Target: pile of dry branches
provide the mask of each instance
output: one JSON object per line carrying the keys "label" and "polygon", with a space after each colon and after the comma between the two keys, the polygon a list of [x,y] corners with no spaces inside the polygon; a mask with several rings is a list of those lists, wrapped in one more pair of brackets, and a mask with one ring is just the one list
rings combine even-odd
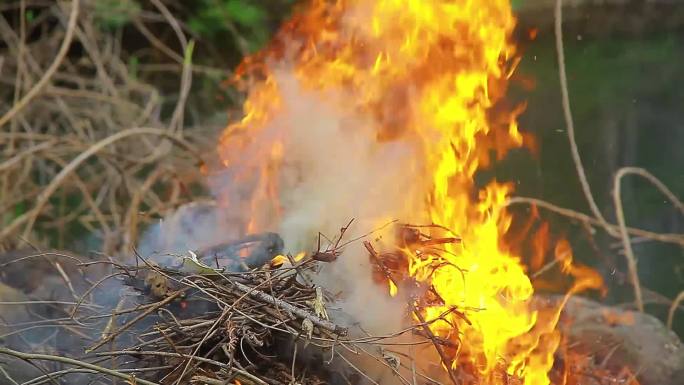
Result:
{"label": "pile of dry branches", "polygon": [[[245,384],[287,384],[295,382],[313,384],[323,382],[315,375],[319,368],[302,369],[296,362],[297,340],[322,348],[332,349],[333,343],[347,343],[347,329],[335,324],[328,319],[322,288],[303,284],[298,272],[310,269],[315,261],[309,260],[294,267],[273,270],[267,268],[241,273],[231,273],[198,265],[187,259],[182,265],[194,267],[195,273],[169,268],[162,268],[149,264],[139,267],[120,267],[127,278],[127,284],[158,300],[145,305],[144,309],[117,328],[105,330],[102,338],[89,349],[98,357],[130,356],[142,359],[136,366],[161,368],[154,374],[161,383],[187,382],[210,383],[232,383],[236,379]],[[123,350],[98,352],[127,331],[137,329],[136,338]],[[294,348],[294,355],[287,351]]]}
{"label": "pile of dry branches", "polygon": [[[94,281],[65,278],[64,286],[74,289],[64,297],[56,299],[32,299],[12,305],[51,306],[52,314],[34,314],[30,321],[12,324],[0,338],[11,336],[29,337],[39,329],[48,329],[41,342],[19,341],[19,346],[0,347],[0,357],[13,357],[30,363],[40,370],[23,383],[28,385],[53,384],[110,383],[113,378],[125,379],[129,384],[220,384],[271,385],[366,384],[395,383],[405,385],[430,384],[475,384],[480,382],[477,369],[464,363],[453,366],[461,341],[442,338],[433,334],[429,326],[435,322],[448,322],[447,317],[453,314],[468,323],[467,315],[454,308],[434,318],[426,318],[422,309],[441,300],[429,284],[406,298],[404,327],[388,335],[372,335],[357,322],[354,314],[344,314],[337,307],[337,297],[312,281],[322,264],[336,259],[344,248],[361,238],[340,242],[348,226],[327,248],[313,252],[299,260],[289,256],[280,256],[258,268],[237,272],[210,265],[193,253],[173,257],[176,262],[161,266],[150,259],[138,258],[138,265],[124,265],[111,260],[86,261],[67,254],[40,253],[17,258],[0,267],[45,259],[84,270],[103,265],[109,269]],[[418,286],[404,274],[402,248],[378,252],[373,242],[364,241],[364,246],[384,286],[388,280],[403,288]],[[444,244],[460,242],[457,236],[429,237],[420,231],[424,226],[401,225],[398,232],[402,242],[434,256],[439,264],[440,249]],[[605,385],[615,382],[615,373],[582,361],[583,357],[568,356],[559,361],[570,368],[580,364],[582,371],[569,373],[569,383]],[[510,375],[502,367],[501,380],[513,385],[522,383],[520,378]],[[0,373],[0,382],[4,377],[18,383],[9,373]],[[625,372],[625,383],[632,383],[634,376]],[[564,369],[559,366],[553,375],[562,376]]]}
{"label": "pile of dry branches", "polygon": [[[97,1],[46,2],[22,0],[0,4],[0,177],[0,244],[11,250],[23,239],[38,245],[58,247],[73,244],[75,234],[90,233],[93,239],[89,247],[108,253],[130,249],[143,225],[197,196],[197,187],[201,178],[199,149],[202,140],[214,137],[196,126],[200,124],[190,92],[194,73],[225,79],[228,73],[193,65],[192,58],[194,44],[188,28],[177,20],[162,1],[151,1],[152,9],[132,15],[135,32],[149,40],[150,46],[138,52],[124,52],[123,30],[105,31],[98,25]],[[174,49],[155,36],[150,30],[166,29],[175,33]],[[164,87],[174,89],[159,91],[159,63],[174,63],[164,68]],[[140,63],[134,72],[127,60],[134,56]]]}
{"label": "pile of dry branches", "polygon": [[[125,264],[109,259],[89,261],[82,257],[59,253],[38,253],[15,257],[0,265],[0,269],[16,276],[53,266],[62,273],[55,285],[64,289],[61,296],[41,296],[34,286],[25,301],[0,302],[0,311],[3,305],[29,305],[31,316],[22,322],[0,322],[0,340],[15,335],[0,350],[0,356],[16,357],[37,366],[43,373],[34,374],[25,384],[60,383],[107,383],[114,377],[142,384],[333,384],[378,384],[383,383],[472,385],[480,382],[479,370],[466,360],[460,360],[463,345],[458,329],[470,323],[469,316],[480,309],[449,307],[429,281],[421,282],[407,275],[410,249],[434,269],[449,263],[444,246],[461,243],[460,237],[444,226],[389,223],[360,236],[342,241],[351,225],[351,220],[335,238],[320,236],[317,250],[294,257],[282,254],[282,239],[275,233],[254,234],[238,240],[178,255],[155,255],[144,258],[137,254],[135,264]],[[360,314],[345,313],[346,307],[340,307],[346,293],[331,293],[330,282],[318,274],[323,267],[333,269],[337,266],[324,264],[359,253],[370,260],[376,282],[384,292],[389,281],[402,294],[395,304],[402,314],[396,329],[383,327],[384,334],[371,334],[359,320]],[[592,360],[591,354],[559,349],[551,376],[571,384],[607,385],[619,380],[631,385],[636,376],[623,366],[607,367]],[[503,382],[514,385],[523,381],[502,367],[494,372]],[[437,322],[447,324],[455,331],[447,336],[435,334],[430,326]],[[435,306],[444,307],[442,314],[429,316],[425,309]],[[15,279],[6,281],[17,287],[28,287],[28,282]],[[460,270],[465,281],[469,272]],[[555,309],[558,304],[552,301],[548,305]]]}
{"label": "pile of dry branches", "polygon": [[[61,309],[50,317],[11,325],[12,331],[6,334],[22,335],[35,327],[50,328],[54,333],[40,345],[30,344],[20,349],[0,348],[0,356],[8,356],[31,362],[45,372],[28,381],[32,385],[47,383],[107,383],[112,377],[142,384],[175,384],[188,383],[211,384],[326,384],[330,383],[379,384],[384,378],[407,385],[421,383],[451,383],[440,365],[430,360],[416,360],[417,353],[435,355],[435,348],[440,350],[451,347],[451,342],[435,338],[426,326],[436,320],[427,320],[414,324],[407,313],[406,327],[388,335],[371,335],[354,321],[354,315],[342,314],[333,305],[337,299],[323,288],[312,283],[312,278],[322,263],[334,260],[348,243],[340,243],[340,238],[330,246],[297,260],[290,256],[282,256],[259,268],[241,272],[233,272],[205,264],[192,253],[177,257],[177,263],[163,266],[139,257],[137,266],[124,265],[110,260],[83,261],[72,256],[50,253],[41,253],[14,259],[11,264],[20,264],[35,259],[49,258],[84,269],[104,265],[110,270],[83,290],[77,280],[68,280],[66,285],[76,287],[72,300],[25,301],[24,305],[46,303]],[[382,261],[388,256],[377,254],[368,243],[367,249],[382,271],[391,274]],[[85,347],[86,355],[77,353]]]}

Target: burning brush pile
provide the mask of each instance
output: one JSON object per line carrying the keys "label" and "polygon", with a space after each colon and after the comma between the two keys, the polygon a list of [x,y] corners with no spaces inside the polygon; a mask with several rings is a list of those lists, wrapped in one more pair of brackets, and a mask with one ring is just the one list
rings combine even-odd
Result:
{"label": "burning brush pile", "polygon": [[[515,119],[524,109],[503,99],[518,59],[511,37],[515,22],[508,0],[475,1],[315,0],[295,12],[268,48],[245,60],[233,81],[247,93],[242,119],[225,129],[218,146],[218,160],[202,168],[217,199],[205,207],[182,212],[147,230],[135,258],[73,263],[75,271],[105,267],[83,290],[67,279],[72,301],[61,301],[50,317],[24,326],[50,325],[55,336],[70,335],[69,351],[58,349],[51,354],[28,354],[2,348],[1,353],[25,360],[45,360],[57,364],[24,384],[109,382],[115,377],[133,384],[239,384],[248,385],[343,384],[636,384],[635,373],[622,367],[576,359],[559,328],[563,308],[579,291],[603,289],[599,273],[575,263],[568,242],[539,242],[535,256],[528,256],[524,239],[536,239],[529,230],[512,242],[513,215],[506,208],[513,184],[496,182],[475,183],[477,173],[504,159],[510,149],[535,149],[534,139],[519,130]],[[560,291],[557,300],[541,305],[533,297],[536,283]],[[528,274],[532,267],[540,277],[533,283]],[[17,341],[35,348],[37,342]]]}
{"label": "burning brush pile", "polygon": [[[252,385],[319,384],[524,384],[529,378],[510,371],[502,360],[486,373],[476,363],[481,360],[465,342],[480,314],[488,309],[449,305],[436,286],[408,275],[411,255],[420,254],[431,260],[433,270],[451,262],[439,256],[448,245],[460,245],[462,240],[441,226],[390,223],[361,237],[348,238],[351,221],[323,248],[293,256],[282,253],[283,241],[276,233],[264,233],[180,255],[158,255],[147,258],[137,257],[134,265],[106,260],[91,261],[72,255],[49,252],[19,256],[1,265],[5,271],[24,271],[45,265],[59,266],[70,292],[52,294],[49,300],[37,301],[38,289],[21,302],[31,314],[28,321],[14,323],[12,331],[3,333],[5,344],[19,350],[0,347],[0,354],[33,363],[46,361],[49,366],[28,377],[15,377],[26,384],[61,383],[108,383],[117,378],[129,384],[248,384]],[[378,314],[374,307],[349,314],[350,304],[344,292],[333,293],[319,283],[325,269],[334,269],[340,258],[348,258],[355,245],[372,267],[369,272],[377,290],[385,293],[387,301],[401,297],[400,301],[390,303],[399,318],[391,325],[375,326],[369,315],[390,323],[386,314]],[[551,375],[578,384],[634,383],[631,373],[572,359],[564,363],[577,372],[564,373],[571,368],[557,367]],[[21,335],[32,329],[42,329],[25,337]],[[86,276],[99,275],[98,281],[87,280]],[[393,234],[383,241],[381,234]],[[426,233],[444,234],[437,238]],[[91,270],[106,265],[106,270]],[[464,280],[469,272],[461,271]],[[7,378],[16,378],[6,371]],[[43,353],[23,353],[27,350]]]}
{"label": "burning brush pile", "polygon": [[[391,380],[409,384],[409,372],[422,382],[437,383],[447,373],[456,383],[471,383],[465,372],[453,370],[451,360],[459,345],[449,340],[435,335],[428,326],[453,314],[467,321],[466,316],[454,307],[434,319],[426,320],[422,313],[426,307],[444,304],[432,287],[423,287],[412,280],[413,292],[431,290],[425,298],[412,297],[407,306],[420,323],[411,325],[390,335],[372,335],[361,326],[352,314],[344,314],[334,307],[340,299],[312,281],[323,263],[335,262],[346,245],[360,240],[343,241],[351,223],[341,229],[340,235],[325,249],[295,256],[278,254],[282,249],[282,239],[275,233],[261,234],[182,256],[165,256],[165,267],[142,258],[138,266],[114,265],[114,275],[120,276],[128,294],[119,301],[100,334],[101,338],[85,350],[94,357],[134,357],[134,361],[122,361],[116,367],[132,370],[142,367],[152,369],[152,375],[142,375],[136,380],[144,384],[147,377],[160,383],[240,384],[280,384],[375,383],[389,373]],[[394,253],[380,254],[365,240],[364,245],[381,281],[396,286],[407,262],[407,255],[397,247]],[[397,225],[397,234],[404,246],[427,252],[434,246],[458,242],[459,238],[425,239],[413,225]],[[403,340],[414,349],[433,349],[441,363],[419,370],[414,356],[389,348]],[[135,292],[144,299],[132,308],[124,309]],[[389,371],[376,380],[370,376],[379,371]],[[502,371],[500,375],[514,382],[515,378]],[[80,300],[71,311],[76,315],[81,305]],[[77,321],[88,322],[94,315],[89,315]],[[369,371],[369,362],[379,367]],[[237,251],[246,251],[241,259]],[[121,350],[110,350],[115,346],[122,346]],[[401,285],[408,288],[409,283],[405,280]],[[206,263],[213,259],[214,267]]]}
{"label": "burning brush pile", "polygon": [[[298,340],[302,342],[303,355],[309,355],[313,349],[305,350],[309,344],[316,347],[320,356],[325,350],[330,354],[329,361],[333,361],[335,348],[353,344],[348,337],[348,329],[330,321],[326,308],[327,301],[322,288],[308,284],[307,273],[314,268],[319,254],[297,260],[281,255],[256,268],[243,260],[232,273],[224,268],[207,266],[192,251],[188,256],[180,257],[180,264],[174,267],[163,267],[150,263],[135,267],[118,266],[119,271],[125,278],[125,284],[146,296],[151,302],[140,308],[119,327],[114,327],[113,319],[105,331],[101,340],[88,350],[95,351],[115,340],[127,331],[135,330],[136,337],[125,350],[94,353],[101,357],[131,356],[142,360],[134,365],[156,368],[154,377],[162,383],[184,383],[219,384],[233,383],[252,384],[317,384],[326,383],[335,376],[321,365],[301,367],[303,360],[297,361]],[[274,234],[266,234],[231,245],[222,245],[223,251],[238,246],[260,243],[246,260],[255,263],[254,254],[263,253],[262,245],[279,238]],[[214,252],[216,260],[225,260],[226,253]],[[287,262],[289,267],[278,266]]]}

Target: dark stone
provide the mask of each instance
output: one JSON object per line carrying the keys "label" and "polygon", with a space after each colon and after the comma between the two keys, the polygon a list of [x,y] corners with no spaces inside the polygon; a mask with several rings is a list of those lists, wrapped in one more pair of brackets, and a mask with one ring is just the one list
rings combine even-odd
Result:
{"label": "dark stone", "polygon": [[[594,362],[601,363],[606,367],[617,369],[627,367],[637,374],[637,378],[641,385],[684,385],[684,346],[677,335],[666,327],[659,319],[648,314],[622,308],[603,305],[594,301],[579,297],[573,297],[565,307],[560,324],[560,328],[568,339],[568,346],[572,346],[572,351],[581,352],[591,356]],[[539,300],[548,304],[558,303],[559,297],[547,297]]]}

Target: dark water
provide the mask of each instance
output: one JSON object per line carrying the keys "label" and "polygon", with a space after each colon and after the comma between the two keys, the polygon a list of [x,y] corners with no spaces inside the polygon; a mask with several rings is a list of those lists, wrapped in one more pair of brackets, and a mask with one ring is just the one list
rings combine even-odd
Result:
{"label": "dark water", "polygon": [[[658,36],[590,39],[576,36],[566,36],[566,59],[569,88],[579,150],[597,203],[608,220],[615,223],[615,212],[612,202],[613,175],[622,166],[644,167],[666,184],[680,199],[684,199],[684,36],[662,34]],[[517,181],[518,195],[540,198],[565,207],[588,213],[589,209],[582,192],[572,160],[563,116],[553,36],[542,36],[524,45],[522,61],[511,93],[514,99],[527,102],[527,109],[520,119],[521,128],[535,134],[539,142],[539,152],[535,158],[525,151],[517,151],[495,170],[498,179]],[[542,211],[543,217],[551,222],[552,232],[565,234],[572,243],[577,259],[598,268],[607,280],[610,288],[608,302],[621,303],[632,301],[632,289],[621,273],[627,272],[624,255],[615,240],[598,231],[595,237],[598,250],[592,246],[582,226],[559,216]],[[623,178],[622,195],[627,225],[658,232],[684,233],[684,217],[678,214],[664,196],[648,183],[634,175]],[[684,289],[684,250],[681,246],[636,240],[633,244],[638,261],[639,275],[643,286],[671,298]],[[664,319],[667,313],[667,306],[649,305],[648,311]],[[675,316],[676,330],[684,336],[684,311]]]}

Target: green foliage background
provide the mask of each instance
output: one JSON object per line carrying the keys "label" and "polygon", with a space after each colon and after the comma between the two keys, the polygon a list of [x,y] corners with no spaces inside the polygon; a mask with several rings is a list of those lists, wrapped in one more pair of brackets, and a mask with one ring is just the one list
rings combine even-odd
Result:
{"label": "green foliage background", "polygon": [[[252,0],[198,0],[184,3],[182,12],[174,15],[189,26],[192,31],[200,38],[217,44],[223,41],[225,37],[241,40],[246,45],[247,52],[253,52],[259,49],[268,41],[272,32],[282,18],[287,16],[295,0],[272,0],[268,1]],[[102,27],[111,29],[125,26],[145,8],[150,6],[147,1],[135,0],[99,0],[95,3],[95,11]]]}

